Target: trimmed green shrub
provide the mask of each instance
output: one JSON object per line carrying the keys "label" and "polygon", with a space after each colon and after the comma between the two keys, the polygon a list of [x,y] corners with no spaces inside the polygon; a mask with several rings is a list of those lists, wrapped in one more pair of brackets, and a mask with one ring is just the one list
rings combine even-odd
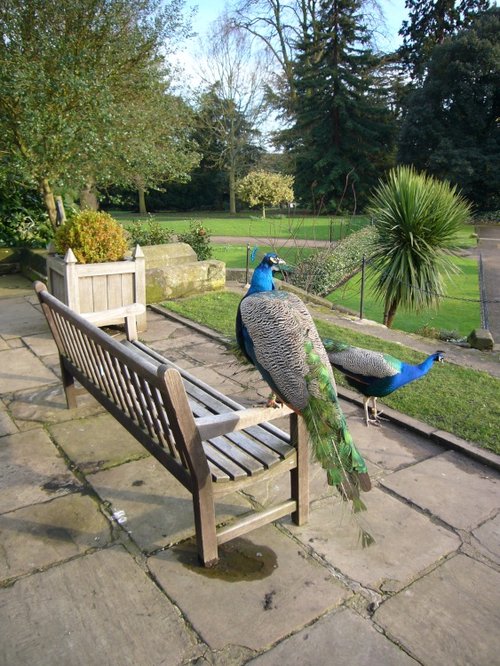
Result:
{"label": "trimmed green shrub", "polygon": [[210,230],[205,227],[201,221],[197,220],[192,220],[190,223],[190,228],[189,232],[178,234],[177,237],[178,242],[188,243],[196,253],[198,261],[200,261],[212,258],[212,248],[210,242]]}
{"label": "trimmed green shrub", "polygon": [[168,243],[172,242],[173,236],[173,231],[166,227],[162,226],[160,222],[154,218],[150,218],[146,222],[139,220],[135,220],[130,224],[124,227],[129,235],[131,244],[134,246],[138,244],[143,246],[146,245],[155,245]]}
{"label": "trimmed green shrub", "polygon": [[97,263],[123,260],[128,251],[128,234],[119,223],[107,213],[99,211],[85,210],[76,214],[57,229],[54,240],[56,251],[64,255],[70,247],[74,253],[78,263]]}
{"label": "trimmed green shrub", "polygon": [[362,261],[363,255],[368,259],[373,252],[378,235],[374,227],[365,227],[365,228],[348,236],[333,247],[317,251],[299,263],[290,277],[291,283],[311,293],[321,296],[326,296],[360,270]]}

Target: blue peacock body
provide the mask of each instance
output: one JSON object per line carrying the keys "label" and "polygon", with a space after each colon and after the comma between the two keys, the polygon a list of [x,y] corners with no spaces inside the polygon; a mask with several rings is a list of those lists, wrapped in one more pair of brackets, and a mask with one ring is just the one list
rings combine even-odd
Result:
{"label": "blue peacock body", "polygon": [[[438,351],[428,356],[421,364],[413,365],[404,362],[388,354],[349,345],[340,341],[328,339],[323,339],[323,344],[327,352],[331,365],[343,373],[349,385],[366,397],[364,402],[366,423],[377,422],[376,398],[386,396],[403,386],[426,375],[435,362],[443,360],[444,352]],[[372,398],[375,417],[370,419],[368,415],[368,402]]]}
{"label": "blue peacock body", "polygon": [[237,319],[236,332],[239,346],[281,400],[303,416],[315,456],[326,472],[329,484],[339,486],[343,495],[352,499],[355,511],[365,508],[359,496],[359,489],[369,490],[371,486],[365,462],[354,444],[338,401],[334,376],[329,360],[314,323],[304,303],[294,294],[269,288],[269,281],[263,279],[266,274],[272,278],[272,259],[267,255],[254,274],[250,289],[240,302]]}

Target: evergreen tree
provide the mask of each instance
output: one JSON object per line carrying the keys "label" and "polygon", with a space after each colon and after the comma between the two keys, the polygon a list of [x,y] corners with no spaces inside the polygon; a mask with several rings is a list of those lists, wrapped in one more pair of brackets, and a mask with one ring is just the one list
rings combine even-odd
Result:
{"label": "evergreen tree", "polygon": [[435,45],[442,43],[446,37],[452,35],[460,29],[468,26],[476,14],[485,11],[491,3],[487,0],[435,0],[405,0],[405,6],[408,11],[409,20],[404,21],[399,33],[403,38],[403,43],[399,53],[406,70],[414,82],[420,82],[425,75],[426,64]]}
{"label": "evergreen tree", "polygon": [[403,127],[399,151],[399,161],[416,166],[441,179],[446,179],[459,186],[464,194],[482,210],[500,207],[500,129],[497,124],[500,110],[500,9],[495,8],[474,19],[472,26],[435,47],[428,63],[428,73],[422,86],[410,97],[408,111]]}
{"label": "evergreen tree", "polygon": [[317,18],[299,46],[295,70],[296,103],[295,108],[295,123],[287,138],[296,163],[295,190],[301,200],[312,205],[316,211],[346,209],[352,212],[362,203],[382,172],[392,164],[394,157],[395,114],[388,109],[387,90],[383,85],[380,67],[381,61],[367,46],[370,36],[363,19],[362,0],[335,0],[321,3]]}

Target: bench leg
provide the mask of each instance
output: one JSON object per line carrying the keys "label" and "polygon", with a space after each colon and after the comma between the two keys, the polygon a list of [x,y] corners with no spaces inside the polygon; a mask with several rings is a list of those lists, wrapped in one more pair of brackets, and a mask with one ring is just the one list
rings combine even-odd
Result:
{"label": "bench leg", "polygon": [[193,503],[198,554],[201,563],[206,567],[212,567],[216,565],[218,561],[218,552],[216,531],[215,512],[212,491],[206,488],[202,489],[195,489],[193,492]]}
{"label": "bench leg", "polygon": [[308,522],[309,516],[309,462],[308,435],[303,418],[294,413],[290,415],[290,428],[291,440],[297,451],[297,467],[290,471],[292,499],[296,501],[297,505],[297,509],[291,516],[294,523],[298,525],[302,525]]}
{"label": "bench leg", "polygon": [[64,365],[62,358],[60,358],[60,364],[62,380],[64,390],[68,409],[73,409],[77,407],[76,392],[74,378],[68,371]]}

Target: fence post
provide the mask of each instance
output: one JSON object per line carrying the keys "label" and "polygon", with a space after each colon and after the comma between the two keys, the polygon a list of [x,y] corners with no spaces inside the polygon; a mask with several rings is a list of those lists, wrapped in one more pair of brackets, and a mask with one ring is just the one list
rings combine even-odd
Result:
{"label": "fence post", "polygon": [[488,305],[486,295],[486,291],[484,281],[484,273],[482,255],[480,252],[479,257],[479,280],[480,302],[481,324],[482,328],[489,330]]}
{"label": "fence post", "polygon": [[249,261],[250,247],[249,243],[247,243],[246,254],[246,262],[245,283],[245,287],[248,288],[249,286],[249,279],[248,281],[249,273]]}
{"label": "fence post", "polygon": [[363,319],[364,294],[365,280],[365,271],[366,259],[364,253],[362,258],[361,277],[361,283],[360,306],[360,310],[359,319]]}

